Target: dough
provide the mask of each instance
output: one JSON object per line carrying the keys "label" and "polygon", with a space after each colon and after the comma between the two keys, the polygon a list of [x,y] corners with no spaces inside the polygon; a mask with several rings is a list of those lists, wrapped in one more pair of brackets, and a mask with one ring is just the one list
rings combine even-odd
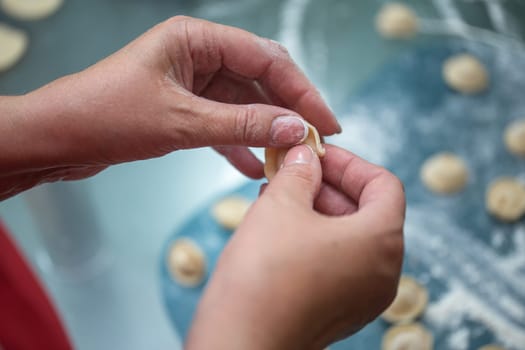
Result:
{"label": "dough", "polygon": [[204,254],[197,244],[190,240],[185,238],[176,240],[170,248],[167,260],[168,269],[173,279],[182,285],[189,287],[194,287],[200,284],[204,279],[206,272],[206,263]]}
{"label": "dough", "polygon": [[412,324],[394,326],[387,330],[383,337],[381,350],[433,350],[433,336],[424,326],[418,323],[414,323]]}
{"label": "dough", "polygon": [[[268,180],[271,180],[278,170],[283,162],[288,150],[289,149],[283,148],[265,148],[265,158],[264,173]],[[314,126],[305,121],[308,128],[308,135],[302,143],[309,146],[316,152],[319,157],[323,157],[325,153],[325,150],[321,142],[321,139],[317,130]]]}
{"label": "dough", "polygon": [[486,345],[479,348],[478,350],[505,350],[504,348],[496,345],[492,345],[493,344],[489,345]]}
{"label": "dough", "polygon": [[421,169],[420,175],[421,179],[425,186],[435,193],[444,194],[449,194],[457,192],[464,188],[468,179],[468,170],[464,161],[453,153],[443,152],[435,155],[426,160]]}
{"label": "dough", "polygon": [[213,206],[212,210],[212,214],[219,224],[226,228],[231,230],[235,230],[239,225],[242,221],[251,204],[251,202],[246,199],[242,197],[235,196],[231,196],[223,199],[218,202]]}
{"label": "dough", "polygon": [[486,195],[486,207],[489,213],[502,221],[509,222],[517,221],[519,219],[525,214],[525,185],[510,177],[502,177],[495,180],[488,187]]}
{"label": "dough", "polygon": [[416,33],[418,29],[418,23],[416,14],[412,10],[412,9],[400,3],[393,2],[383,5],[378,14],[375,21],[377,30],[383,37],[387,38],[404,39],[413,37]]}
{"label": "dough", "polygon": [[0,23],[0,72],[5,71],[12,67],[19,61],[26,51],[28,46],[28,37],[23,31],[13,28],[4,23]]}
{"label": "dough", "polygon": [[21,20],[38,20],[49,16],[57,11],[62,4],[64,0],[0,0],[0,6],[8,15]]}
{"label": "dough", "polygon": [[382,313],[382,318],[391,323],[404,323],[413,321],[422,314],[428,302],[428,292],[426,288],[418,283],[416,280],[411,277],[405,275],[400,278],[396,297],[390,306]]}
{"label": "dough", "polygon": [[519,156],[525,157],[525,119],[521,119],[515,121],[509,125],[506,129],[504,133],[504,141],[508,150],[512,153]]}
{"label": "dough", "polygon": [[485,66],[475,57],[469,54],[458,54],[447,59],[443,66],[443,77],[448,86],[457,91],[464,94],[474,94],[484,91],[488,86],[489,78]]}

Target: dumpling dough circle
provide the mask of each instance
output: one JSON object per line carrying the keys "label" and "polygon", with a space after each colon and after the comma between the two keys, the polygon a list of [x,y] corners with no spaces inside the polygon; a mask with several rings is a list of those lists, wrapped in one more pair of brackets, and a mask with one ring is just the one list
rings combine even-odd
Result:
{"label": "dumpling dough circle", "polygon": [[21,20],[38,20],[49,16],[57,11],[63,3],[63,0],[0,0],[0,6],[8,15]]}
{"label": "dumpling dough circle", "polygon": [[[267,179],[270,180],[274,177],[284,160],[288,151],[288,148],[275,148],[269,147],[265,149],[265,156],[264,173]],[[308,122],[304,121],[305,125],[307,126],[308,132],[305,138],[301,143],[310,146],[313,151],[320,157],[324,156],[326,151],[324,147],[320,136],[316,128]]]}
{"label": "dumpling dough circle", "polygon": [[486,207],[489,213],[502,221],[509,222],[517,221],[519,219],[525,214],[525,185],[524,185],[515,179],[510,177],[502,177],[495,180],[488,187],[486,195]]}
{"label": "dumpling dough circle", "polygon": [[425,161],[421,169],[420,176],[423,183],[431,190],[436,193],[445,194],[449,194],[457,192],[464,188],[468,179],[468,170],[464,161],[454,154],[447,152],[444,152],[434,155]]}
{"label": "dumpling dough circle", "polygon": [[506,129],[504,133],[504,141],[508,150],[512,153],[519,156],[525,157],[525,119],[521,119],[515,121],[509,125]]}
{"label": "dumpling dough circle", "polygon": [[243,219],[251,204],[251,202],[243,197],[235,196],[231,196],[223,199],[218,202],[213,206],[212,210],[212,214],[219,224],[228,229],[233,230],[239,226]]}
{"label": "dumpling dough circle", "polygon": [[194,287],[200,284],[204,279],[206,272],[206,260],[203,252],[194,242],[188,239],[182,238],[174,242],[170,248],[167,258],[167,263],[168,269],[173,279],[182,285],[189,287]]}
{"label": "dumpling dough circle", "polygon": [[400,3],[391,2],[383,5],[378,14],[375,22],[377,31],[384,37],[389,38],[404,39],[413,37],[416,33],[418,29],[418,24],[417,17],[413,10],[407,6]]}
{"label": "dumpling dough circle", "polygon": [[418,323],[411,324],[394,326],[387,330],[383,337],[381,350],[433,350],[433,336],[424,326]]}
{"label": "dumpling dough circle", "polygon": [[0,72],[8,70],[18,62],[27,50],[29,40],[26,34],[22,31],[11,27],[4,23],[0,23]]}
{"label": "dumpling dough circle", "polygon": [[428,302],[428,293],[427,289],[416,281],[416,280],[409,276],[403,275],[400,280],[397,291],[397,295],[392,303],[382,314],[382,318],[391,323],[406,323],[414,320],[422,314]]}
{"label": "dumpling dough circle", "polygon": [[488,85],[489,79],[487,71],[484,65],[475,57],[469,54],[458,54],[447,59],[443,66],[443,77],[445,81],[450,87],[459,92],[465,94],[476,94],[486,89]]}

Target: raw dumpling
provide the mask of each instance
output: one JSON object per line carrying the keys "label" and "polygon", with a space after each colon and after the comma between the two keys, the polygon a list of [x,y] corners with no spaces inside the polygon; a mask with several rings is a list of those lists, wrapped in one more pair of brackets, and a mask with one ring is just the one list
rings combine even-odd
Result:
{"label": "raw dumpling", "polygon": [[203,252],[194,242],[188,239],[178,239],[171,246],[167,259],[167,263],[168,269],[173,279],[182,285],[189,287],[194,287],[198,285],[203,281],[206,274],[206,260]]}
{"label": "raw dumpling", "polygon": [[231,230],[235,230],[239,225],[242,221],[251,204],[251,202],[246,199],[242,197],[235,196],[231,196],[223,199],[218,202],[213,206],[212,210],[212,214],[219,224],[226,228]]}
{"label": "raw dumpling", "polygon": [[49,16],[57,11],[63,3],[63,0],[0,0],[0,6],[8,15],[21,20],[38,20]]}
{"label": "raw dumpling", "polygon": [[416,323],[412,324],[394,326],[387,330],[383,337],[382,346],[382,350],[433,350],[433,336],[423,325]]}
{"label": "raw dumpling", "polygon": [[13,28],[4,23],[0,23],[0,72],[5,71],[12,67],[19,61],[26,51],[28,46],[28,37],[23,31]]}
{"label": "raw dumpling", "polygon": [[[278,170],[284,160],[288,150],[287,148],[265,148],[265,159],[264,172],[267,179],[271,180]],[[325,153],[325,150],[321,142],[321,138],[316,128],[312,125],[305,121],[308,128],[308,134],[303,143],[309,146],[316,152],[319,157],[323,157]]]}
{"label": "raw dumpling", "polygon": [[504,133],[504,141],[507,148],[510,152],[516,155],[520,156],[525,157],[525,119],[521,119],[515,121],[509,125],[506,129]]}
{"label": "raw dumpling", "polygon": [[420,316],[426,307],[428,300],[428,294],[427,289],[411,277],[403,275],[400,280],[397,291],[397,295],[392,303],[382,314],[382,318],[391,323],[404,323],[413,321]]}
{"label": "raw dumpling", "polygon": [[376,18],[376,29],[383,37],[387,38],[404,39],[413,37],[417,33],[418,27],[417,15],[408,6],[394,2],[385,4],[380,10]]}
{"label": "raw dumpling", "polygon": [[431,190],[436,193],[443,194],[449,194],[457,192],[464,188],[468,179],[468,170],[464,161],[453,153],[443,152],[435,155],[426,160],[421,169],[420,176],[423,183]]}
{"label": "raw dumpling", "polygon": [[488,187],[486,195],[486,207],[489,213],[502,221],[509,222],[517,221],[519,219],[525,214],[525,185],[524,185],[515,179],[510,177],[503,177],[493,181]]}
{"label": "raw dumpling", "polygon": [[489,79],[487,71],[484,65],[475,57],[469,54],[458,54],[447,59],[443,66],[443,77],[448,86],[457,91],[464,94],[475,94],[483,91],[488,87]]}

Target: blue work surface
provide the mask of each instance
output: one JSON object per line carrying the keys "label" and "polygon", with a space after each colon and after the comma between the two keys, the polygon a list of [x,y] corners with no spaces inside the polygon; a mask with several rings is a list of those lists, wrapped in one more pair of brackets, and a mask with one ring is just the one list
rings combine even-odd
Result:
{"label": "blue work surface", "polygon": [[[485,208],[485,192],[489,182],[499,176],[515,176],[525,180],[525,160],[511,155],[504,147],[502,137],[504,128],[512,120],[525,117],[525,62],[523,54],[510,50],[496,50],[486,46],[454,40],[441,40],[405,52],[384,66],[347,99],[348,103],[338,111],[345,132],[328,141],[348,148],[388,168],[401,178],[405,185],[408,202],[404,272],[415,277],[429,289],[430,302],[421,321],[434,333],[436,349],[475,349],[489,343],[498,343],[510,349],[525,349],[525,221],[504,225],[488,215]],[[186,334],[203,287],[192,288],[182,287],[172,280],[166,268],[166,253],[172,241],[183,236],[193,239],[205,251],[209,271],[213,271],[216,260],[231,234],[214,221],[209,209],[220,196],[196,212],[167,242],[160,263],[160,272],[163,295],[171,320],[182,335]],[[457,195],[437,196],[424,188],[419,178],[419,169],[426,158],[440,151],[455,152],[467,162],[469,178],[466,188]],[[461,52],[471,52],[487,65],[490,75],[490,89],[476,96],[463,96],[446,87],[441,75],[442,64],[450,55]],[[351,338],[332,345],[329,349],[380,349],[382,336],[389,325],[381,320],[376,320]],[[259,183],[251,182],[223,195],[238,194],[254,200],[257,196]]]}

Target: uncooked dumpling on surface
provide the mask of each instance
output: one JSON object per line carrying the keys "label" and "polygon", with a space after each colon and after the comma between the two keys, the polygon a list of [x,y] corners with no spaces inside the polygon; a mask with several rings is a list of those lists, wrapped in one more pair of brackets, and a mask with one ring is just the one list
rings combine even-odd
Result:
{"label": "uncooked dumpling on surface", "polygon": [[382,6],[376,18],[376,29],[383,37],[395,39],[405,39],[413,37],[417,33],[418,25],[417,17],[413,10],[404,4],[394,2],[388,3]]}
{"label": "uncooked dumpling on surface", "polygon": [[170,248],[167,259],[167,263],[168,269],[173,279],[180,284],[189,287],[194,287],[198,285],[203,281],[206,274],[206,260],[204,254],[197,244],[188,239],[179,239],[174,242]]}
{"label": "uncooked dumpling on surface", "polygon": [[28,46],[28,37],[23,31],[11,27],[4,23],[0,23],[0,72],[5,71],[14,66],[19,61],[26,51]]}
{"label": "uncooked dumpling on surface", "polygon": [[422,314],[428,302],[428,290],[411,277],[404,275],[400,279],[397,291],[397,295],[392,303],[382,314],[382,318],[391,323],[405,323],[413,321]]}
{"label": "uncooked dumpling on surface", "polygon": [[50,16],[58,10],[62,4],[64,0],[0,0],[0,8],[12,17],[22,20],[38,20]]}
{"label": "uncooked dumpling on surface", "polygon": [[444,194],[449,194],[457,192],[464,188],[468,179],[468,170],[464,161],[456,155],[448,152],[443,152],[435,155],[426,160],[423,165],[420,173],[421,179],[425,186],[435,193]]}
{"label": "uncooked dumpling on surface", "polygon": [[488,87],[489,79],[488,73],[484,65],[475,57],[469,54],[458,54],[447,59],[444,64],[442,73],[444,79],[448,86],[457,91],[464,94],[475,94],[483,91]]}
{"label": "uncooked dumpling on surface", "polygon": [[237,196],[231,196],[223,199],[218,202],[213,206],[212,210],[212,214],[219,224],[228,229],[233,230],[239,226],[243,219],[251,204],[251,202],[245,198]]}
{"label": "uncooked dumpling on surface", "polygon": [[[265,149],[265,156],[264,173],[267,179],[271,180],[277,172],[283,162],[288,151],[288,148],[275,148],[269,147]],[[321,142],[321,138],[316,128],[312,125],[305,121],[308,129],[308,133],[305,139],[302,143],[307,145],[311,147],[314,152],[320,157],[323,157],[326,151]]]}
{"label": "uncooked dumpling on surface", "polygon": [[502,221],[509,222],[514,222],[521,218],[525,213],[525,185],[518,181],[517,179],[509,177],[502,177],[495,180],[489,185],[486,195],[486,208],[490,214]]}
{"label": "uncooked dumpling on surface", "polygon": [[507,148],[510,152],[516,155],[520,156],[525,157],[525,119],[521,119],[515,121],[508,126],[505,130],[504,135],[504,141]]}
{"label": "uncooked dumpling on surface", "polygon": [[394,326],[387,330],[383,337],[381,350],[433,350],[433,336],[423,325],[416,323],[411,324]]}

